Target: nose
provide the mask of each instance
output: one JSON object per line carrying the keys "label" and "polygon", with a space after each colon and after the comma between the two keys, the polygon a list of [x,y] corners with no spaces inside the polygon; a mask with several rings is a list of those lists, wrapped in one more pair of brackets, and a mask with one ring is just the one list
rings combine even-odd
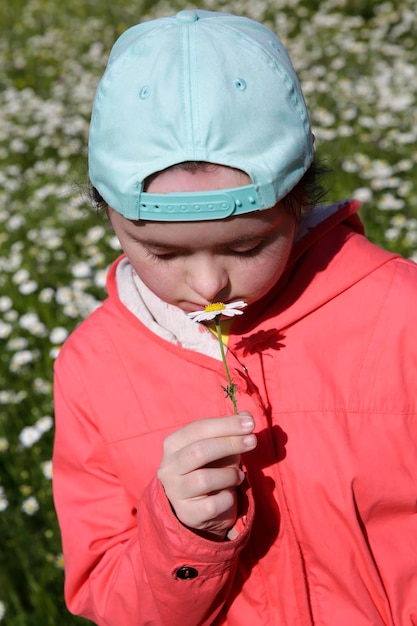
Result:
{"label": "nose", "polygon": [[229,283],[229,276],[226,268],[220,260],[209,256],[202,256],[198,258],[194,256],[192,266],[189,270],[187,276],[187,285],[201,298],[208,303],[218,301],[222,301],[227,298],[227,294]]}

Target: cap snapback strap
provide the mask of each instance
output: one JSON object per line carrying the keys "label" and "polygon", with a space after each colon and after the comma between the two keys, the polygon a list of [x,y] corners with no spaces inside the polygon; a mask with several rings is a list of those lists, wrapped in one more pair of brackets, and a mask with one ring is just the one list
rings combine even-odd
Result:
{"label": "cap snapback strap", "polygon": [[136,220],[167,221],[195,221],[223,219],[232,215],[238,215],[269,207],[264,203],[260,204],[259,195],[253,184],[245,186],[223,190],[159,194],[141,192],[135,207],[131,210],[125,208],[123,214],[126,218]]}

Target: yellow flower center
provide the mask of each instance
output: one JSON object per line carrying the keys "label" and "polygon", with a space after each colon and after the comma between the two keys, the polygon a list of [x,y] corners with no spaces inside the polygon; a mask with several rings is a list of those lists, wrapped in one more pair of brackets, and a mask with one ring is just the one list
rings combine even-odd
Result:
{"label": "yellow flower center", "polygon": [[223,302],[218,302],[216,303],[212,303],[206,306],[204,310],[207,313],[215,311],[221,311],[227,308],[226,307]]}

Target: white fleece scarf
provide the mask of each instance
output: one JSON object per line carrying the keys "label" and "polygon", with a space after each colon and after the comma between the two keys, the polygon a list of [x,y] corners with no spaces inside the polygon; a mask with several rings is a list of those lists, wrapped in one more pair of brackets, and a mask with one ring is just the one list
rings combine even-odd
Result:
{"label": "white fleece scarf", "polygon": [[118,293],[121,301],[135,316],[153,332],[164,339],[187,349],[199,352],[220,360],[221,356],[218,341],[214,335],[203,324],[194,322],[180,309],[163,301],[150,290],[141,280],[126,257],[117,265],[116,278]]}

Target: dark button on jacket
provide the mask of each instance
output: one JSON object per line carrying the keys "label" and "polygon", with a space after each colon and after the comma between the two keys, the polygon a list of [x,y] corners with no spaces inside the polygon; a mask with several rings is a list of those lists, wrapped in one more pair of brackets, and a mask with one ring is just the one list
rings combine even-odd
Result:
{"label": "dark button on jacket", "polygon": [[197,577],[198,576],[198,572],[195,568],[188,566],[184,566],[179,568],[176,572],[176,576],[178,579],[185,580],[193,579]]}

